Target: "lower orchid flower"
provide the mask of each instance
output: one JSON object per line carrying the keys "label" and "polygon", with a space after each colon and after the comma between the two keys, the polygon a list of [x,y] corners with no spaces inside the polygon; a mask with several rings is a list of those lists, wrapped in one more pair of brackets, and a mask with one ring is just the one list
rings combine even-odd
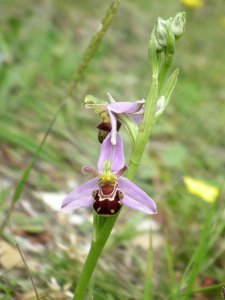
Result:
{"label": "lower orchid flower", "polygon": [[97,170],[90,167],[83,167],[83,172],[94,175],[96,177],[86,182],[72,191],[64,200],[61,208],[70,210],[92,205],[97,214],[107,216],[116,214],[120,209],[122,205],[150,214],[156,214],[156,206],[154,201],[141,189],[129,180],[121,175],[127,170],[127,168],[124,163],[124,156],[122,139],[117,132],[117,145],[111,145],[111,132],[106,138],[101,146],[100,156],[98,162],[98,168]]}
{"label": "lower orchid flower", "polygon": [[86,182],[71,192],[64,200],[61,208],[70,210],[92,205],[97,214],[107,216],[116,214],[120,209],[122,205],[150,214],[154,214],[157,212],[155,203],[143,190],[126,178],[121,175],[127,170],[126,166],[115,172],[111,172],[111,164],[109,160],[106,160],[103,165],[103,171],[97,170],[90,167],[83,167],[83,172],[90,174],[97,176],[96,177]]}

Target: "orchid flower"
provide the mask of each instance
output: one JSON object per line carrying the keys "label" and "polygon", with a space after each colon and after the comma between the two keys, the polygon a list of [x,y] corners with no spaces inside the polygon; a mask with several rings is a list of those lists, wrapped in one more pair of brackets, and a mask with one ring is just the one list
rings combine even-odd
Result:
{"label": "orchid flower", "polygon": [[[112,145],[115,145],[117,141],[116,139],[117,133],[121,125],[117,118],[121,114],[127,114],[138,124],[141,122],[144,114],[144,106],[145,100],[143,99],[132,102],[120,102],[116,101],[108,92],[108,95],[110,103],[91,103],[87,101],[85,105],[86,108],[95,108],[99,114],[101,118],[102,122],[97,127],[99,130],[99,141],[102,143],[104,139],[105,139],[109,132],[111,132],[111,141]],[[155,116],[159,116],[165,109],[165,97],[161,96],[158,100],[156,105],[156,109]]]}
{"label": "orchid flower", "polygon": [[114,146],[117,142],[116,138],[117,136],[118,127],[120,126],[117,121],[117,116],[120,114],[127,114],[130,116],[138,123],[141,121],[143,113],[144,113],[144,108],[143,106],[145,101],[144,99],[135,101],[133,102],[119,102],[115,101],[113,97],[108,93],[107,95],[108,95],[110,103],[86,103],[85,106],[87,108],[95,108],[100,115],[103,121],[98,128],[109,132],[110,131],[112,132],[111,137],[111,142]]}
{"label": "orchid flower", "polygon": [[122,175],[127,169],[124,163],[123,145],[121,137],[117,135],[117,143],[114,147],[111,143],[111,132],[104,141],[101,147],[101,151],[98,163],[98,170],[90,167],[83,167],[83,172],[85,173],[94,175],[95,177],[76,188],[65,198],[62,204],[62,208],[65,209],[71,210],[92,205],[97,214],[104,216],[114,215],[119,211],[122,205],[150,214],[156,214],[156,206],[154,201],[140,188]]}

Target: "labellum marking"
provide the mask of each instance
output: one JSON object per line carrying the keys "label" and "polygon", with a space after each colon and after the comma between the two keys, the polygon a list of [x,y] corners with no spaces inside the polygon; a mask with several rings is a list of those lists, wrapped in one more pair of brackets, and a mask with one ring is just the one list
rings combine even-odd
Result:
{"label": "labellum marking", "polygon": [[96,190],[92,193],[93,197],[93,207],[96,212],[101,215],[106,216],[113,215],[117,213],[120,209],[122,205],[121,199],[123,198],[123,192],[117,188],[117,185],[115,185],[105,184],[103,187],[99,186],[99,190]]}

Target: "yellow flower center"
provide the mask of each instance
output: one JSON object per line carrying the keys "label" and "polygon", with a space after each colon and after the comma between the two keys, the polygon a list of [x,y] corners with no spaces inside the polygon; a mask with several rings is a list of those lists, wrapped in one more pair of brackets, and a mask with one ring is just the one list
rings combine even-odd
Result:
{"label": "yellow flower center", "polygon": [[100,186],[105,186],[107,184],[113,185],[114,186],[118,184],[118,182],[117,178],[111,171],[111,166],[110,161],[105,161],[103,167],[103,173],[100,175],[99,180],[98,182]]}

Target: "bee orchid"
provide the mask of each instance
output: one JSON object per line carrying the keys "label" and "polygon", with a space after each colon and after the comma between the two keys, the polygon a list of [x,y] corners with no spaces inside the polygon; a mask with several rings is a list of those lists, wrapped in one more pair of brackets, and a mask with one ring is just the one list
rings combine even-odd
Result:
{"label": "bee orchid", "polygon": [[116,136],[117,138],[117,132],[121,124],[118,122],[117,118],[119,114],[127,114],[131,117],[138,123],[140,122],[143,116],[144,110],[144,105],[145,101],[144,99],[131,102],[118,102],[108,93],[110,103],[86,103],[85,106],[87,108],[95,108],[99,114],[102,120],[102,122],[97,128],[103,131],[103,136],[100,136],[100,141],[101,143],[110,131],[111,133],[111,141],[112,145],[116,145],[117,141]]}
{"label": "bee orchid", "polygon": [[115,215],[123,205],[149,214],[154,214],[157,212],[155,203],[145,192],[132,182],[121,175],[128,169],[124,164],[123,146],[121,137],[117,134],[117,143],[114,147],[111,143],[111,134],[109,134],[102,144],[101,151],[98,163],[98,170],[90,167],[83,167],[83,172],[87,174],[91,174],[96,177],[76,188],[65,198],[62,204],[62,209],[72,210],[87,206],[91,206],[92,205],[96,213],[105,216]]}
{"label": "bee orchid", "polygon": [[[142,121],[144,113],[144,106],[145,100],[143,99],[132,102],[121,102],[117,101],[108,93],[110,103],[95,103],[87,101],[85,104],[85,108],[95,108],[96,111],[100,116],[102,122],[96,127],[100,130],[99,131],[98,137],[101,144],[110,132],[111,134],[111,144],[116,146],[117,141],[116,137],[121,125],[120,121],[118,119],[119,114],[125,114],[129,116],[138,124]],[[161,96],[158,100],[156,105],[156,109],[155,116],[158,117],[165,110],[166,104],[165,97]]]}

